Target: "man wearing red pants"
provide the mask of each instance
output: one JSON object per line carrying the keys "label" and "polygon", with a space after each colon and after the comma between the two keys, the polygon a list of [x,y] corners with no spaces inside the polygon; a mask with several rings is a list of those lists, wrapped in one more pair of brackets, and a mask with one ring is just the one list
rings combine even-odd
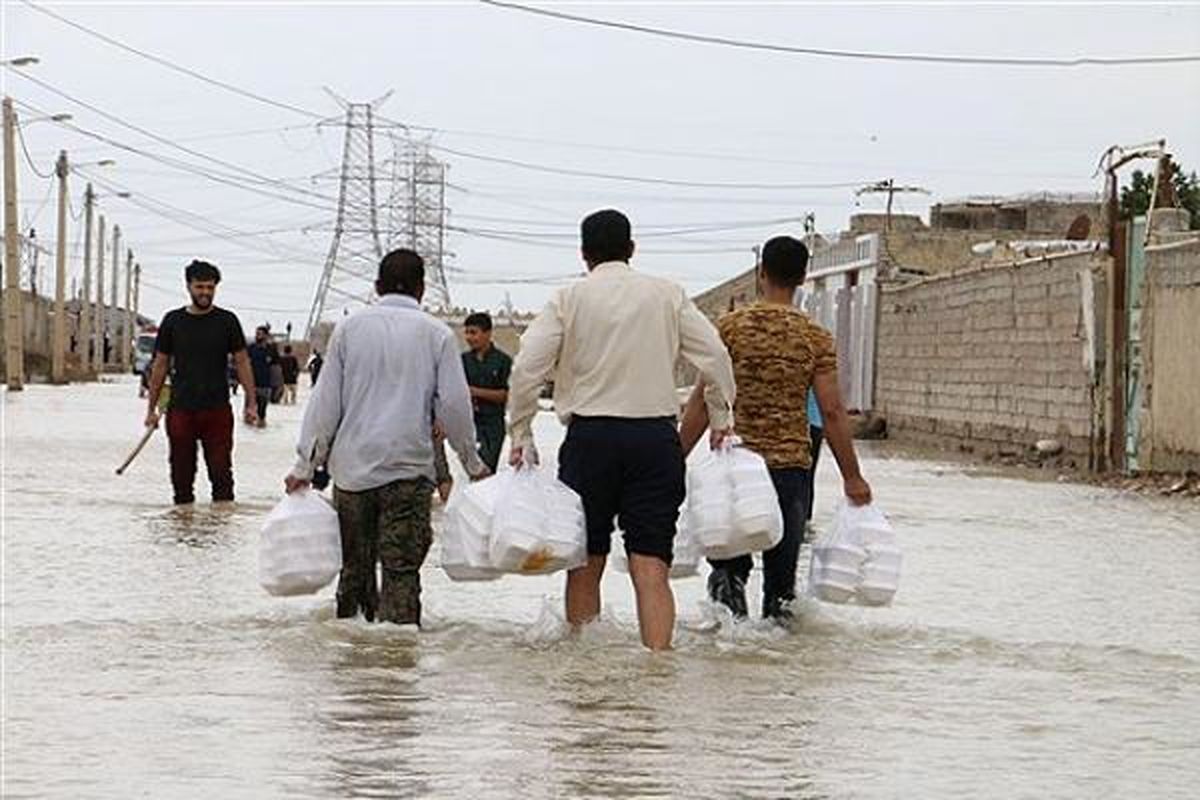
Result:
{"label": "man wearing red pants", "polygon": [[241,326],[235,314],[215,306],[213,300],[221,274],[213,264],[195,260],[184,270],[191,304],[168,313],[160,324],[151,371],[146,427],[157,427],[159,421],[158,402],[168,371],[172,379],[167,421],[171,478],[176,505],[193,503],[198,443],[202,445],[214,502],[233,501],[232,444],[233,422],[227,377],[227,358],[232,353],[246,401],[244,419],[249,424],[256,424],[255,385]]}

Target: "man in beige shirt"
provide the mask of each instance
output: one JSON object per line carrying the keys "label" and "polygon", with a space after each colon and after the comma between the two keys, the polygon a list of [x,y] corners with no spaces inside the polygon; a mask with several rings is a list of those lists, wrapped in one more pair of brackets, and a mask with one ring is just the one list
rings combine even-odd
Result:
{"label": "man in beige shirt", "polygon": [[588,564],[567,574],[566,616],[577,627],[600,615],[600,585],[616,517],[622,529],[636,596],[642,642],[650,649],[670,648],[675,618],[674,598],[668,581],[678,510],[685,496],[684,458],[676,427],[679,404],[673,375],[680,356],[697,368],[707,388],[706,402],[715,444],[729,434],[735,389],[730,358],[716,331],[677,284],[633,271],[628,263],[634,251],[629,220],[617,210],[603,210],[582,221],[582,255],[590,274],[583,280],[558,291],[525,333],[510,376],[509,423],[514,466],[536,457],[531,426],[542,384],[553,379],[555,407],[568,430],[559,454],[559,478],[581,495],[587,520]]}

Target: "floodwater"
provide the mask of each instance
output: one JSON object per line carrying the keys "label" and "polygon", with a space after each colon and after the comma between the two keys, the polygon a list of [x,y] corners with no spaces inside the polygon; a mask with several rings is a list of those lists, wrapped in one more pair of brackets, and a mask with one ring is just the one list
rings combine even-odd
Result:
{"label": "floodwater", "polygon": [[[424,573],[428,627],[421,631],[333,619],[330,589],[313,598],[272,599],[256,583],[257,525],[278,497],[301,410],[274,406],[265,432],[238,427],[235,460],[239,502],[230,509],[172,510],[161,433],[124,478],[112,472],[140,433],[141,405],[132,382],[62,388],[36,386],[4,399],[3,666],[3,797],[75,798],[624,797],[951,798],[1195,798],[1200,794],[1200,508],[1193,502],[1128,495],[1101,488],[970,474],[960,466],[867,453],[864,467],[906,548],[905,575],[892,609],[806,605],[797,633],[758,624],[731,625],[707,605],[699,577],[675,582],[682,619],[674,653],[652,656],[639,648],[627,577],[606,575],[605,618],[576,639],[563,636],[560,577],[510,577],[493,584],[451,584],[431,560]],[[833,463],[827,457],[820,469],[817,523],[827,524],[838,487]],[[562,434],[548,414],[540,423],[545,446]]]}

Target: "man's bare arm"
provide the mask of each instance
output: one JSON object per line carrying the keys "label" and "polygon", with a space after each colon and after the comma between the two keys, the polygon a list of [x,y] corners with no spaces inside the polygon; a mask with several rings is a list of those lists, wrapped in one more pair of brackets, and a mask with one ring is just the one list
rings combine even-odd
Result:
{"label": "man's bare arm", "polygon": [[850,430],[849,418],[842,401],[836,369],[814,375],[813,386],[823,419],[825,439],[834,455],[843,479],[845,495],[856,505],[871,503],[871,490],[869,484],[862,477]]}
{"label": "man's bare arm", "polygon": [[497,404],[506,404],[508,399],[508,389],[493,389],[471,386],[470,389],[471,398]]}
{"label": "man's bare arm", "polygon": [[705,400],[705,387],[703,381],[698,381],[685,406],[680,425],[679,434],[685,459],[688,456],[709,426],[709,419],[707,407]]}
{"label": "man's bare arm", "polygon": [[234,362],[239,382],[243,389],[244,395],[244,409],[243,414],[245,421],[249,424],[257,423],[258,419],[256,400],[256,388],[253,373],[253,369],[247,351],[243,349],[234,354]]}
{"label": "man's bare arm", "polygon": [[156,352],[152,364],[148,392],[148,408],[146,420],[147,427],[156,427],[158,423],[158,407],[162,389],[165,383],[169,366],[169,357],[164,353]]}

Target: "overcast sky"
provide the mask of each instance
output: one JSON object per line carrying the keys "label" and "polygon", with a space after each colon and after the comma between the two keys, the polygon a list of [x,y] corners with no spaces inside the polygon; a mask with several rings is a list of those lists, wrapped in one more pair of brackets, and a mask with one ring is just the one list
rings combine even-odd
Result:
{"label": "overcast sky", "polygon": [[[278,102],[336,119],[342,110],[322,87],[359,102],[393,93],[378,111],[389,120],[440,129],[432,143],[451,150],[549,167],[702,183],[857,184],[888,178],[929,188],[933,197],[903,196],[897,209],[920,212],[937,199],[1038,190],[1097,191],[1102,183],[1091,175],[1104,147],[1164,137],[1186,169],[1200,168],[1200,64],[1045,68],[893,63],[747,51],[584,26],[473,3],[75,3],[44,4],[57,13],[130,46]],[[76,126],[173,162],[167,165],[46,122],[31,122],[23,133],[39,170],[49,172],[59,147],[80,163],[114,157],[116,167],[83,169],[135,198],[102,197],[99,208],[120,225],[144,270],[143,309],[153,317],[183,302],[182,267],[195,256],[216,262],[226,273],[219,300],[250,324],[303,327],[330,242],[343,133],[336,125],[318,128],[310,116],[241,97],[103,43],[12,0],[4,0],[3,57],[38,56],[24,73],[123,121],[200,153],[188,155],[3,69],[4,91],[19,101],[22,118],[69,111]],[[517,308],[538,309],[559,278],[579,271],[575,225],[586,212],[611,205],[630,213],[642,251],[635,266],[681,280],[695,293],[752,264],[751,247],[776,232],[800,232],[800,223],[768,222],[815,213],[819,230],[836,232],[856,210],[853,189],[695,188],[553,174],[442,152],[453,186],[446,197],[455,230],[449,235],[451,296],[455,304],[496,310],[509,292]],[[897,53],[1022,57],[1126,56],[1200,54],[1200,6],[1187,5],[863,5],[646,3],[553,6],[573,13],[697,33],[788,45]],[[21,212],[43,240],[55,237],[50,185],[21,162]],[[71,272],[81,273],[80,226],[73,223]],[[720,227],[724,230],[664,236],[673,226]],[[73,207],[80,208],[84,178],[72,176]],[[392,146],[382,135],[377,142],[381,162]],[[881,197],[863,198],[865,209],[882,208]]]}

